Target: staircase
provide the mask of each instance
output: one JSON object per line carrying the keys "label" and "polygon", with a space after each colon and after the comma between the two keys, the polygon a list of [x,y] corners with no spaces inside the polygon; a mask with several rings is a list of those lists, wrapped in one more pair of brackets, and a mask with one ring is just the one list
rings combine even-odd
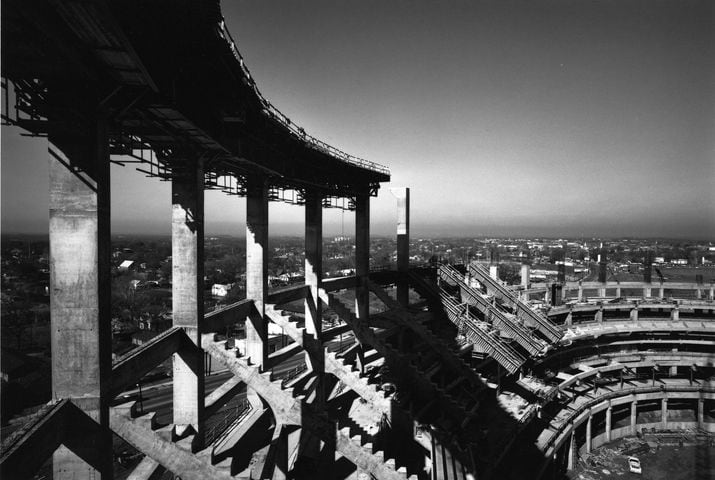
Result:
{"label": "staircase", "polygon": [[478,281],[485,285],[487,289],[499,299],[510,307],[518,315],[531,322],[542,335],[551,343],[557,342],[562,337],[563,333],[547,318],[531,309],[528,305],[490,276],[488,270],[483,265],[476,263],[469,264],[469,273],[475,277]]}
{"label": "staircase", "polygon": [[[359,468],[369,471],[377,480],[394,480],[407,478],[407,472],[387,468],[383,452],[372,452],[372,445],[361,437],[353,438],[342,429],[334,433],[336,429],[333,423],[317,412],[313,412],[311,406],[305,402],[302,396],[294,397],[293,387],[283,387],[281,380],[272,380],[270,372],[260,372],[258,367],[250,365],[247,360],[237,357],[238,352],[236,348],[228,348],[227,342],[204,339],[202,343],[209,353],[243,381],[269,404],[278,422],[283,425],[292,425],[299,426],[326,442],[331,443],[335,439],[335,450]],[[302,335],[301,329],[293,329],[293,334]]]}
{"label": "staircase", "polygon": [[211,448],[205,449],[197,454],[194,450],[194,435],[190,434],[181,439],[174,438],[173,426],[157,427],[154,420],[155,414],[151,413],[135,417],[135,401],[115,407],[110,408],[110,426],[113,431],[137,449],[156,462],[183,479],[192,480],[201,480],[206,478],[219,479],[234,479],[230,472],[231,464],[229,459],[216,464],[212,462]]}
{"label": "staircase", "polygon": [[325,357],[325,371],[332,374],[363,399],[368,402],[375,411],[379,414],[389,414],[390,410],[390,399],[384,391],[377,389],[376,385],[369,383],[367,378],[360,375],[359,371],[352,366],[345,363],[343,359],[338,357],[335,352],[326,352]]}
{"label": "staircase", "polygon": [[515,340],[530,355],[535,355],[543,352],[547,346],[546,343],[534,337],[529,330],[525,327],[514,317],[506,314],[494,305],[478,291],[470,286],[464,281],[463,277],[454,267],[447,265],[441,265],[439,268],[439,275],[441,279],[451,285],[459,287],[463,301],[475,307],[484,314],[486,320],[490,320],[495,328],[502,330]]}
{"label": "staircase", "polygon": [[[389,368],[400,376],[398,384],[398,395],[392,398],[417,422],[431,425],[432,436],[450,447],[451,451],[464,462],[469,456],[459,447],[462,441],[471,442],[451,435],[461,427],[468,437],[473,436],[474,430],[466,427],[475,417],[479,403],[469,394],[468,389],[461,389],[461,381],[455,381],[448,385],[440,385],[439,380],[433,381],[429,377],[434,374],[434,368],[438,368],[439,359],[427,366],[428,358],[410,357],[400,352],[398,348],[388,340],[384,341],[370,328],[358,321],[349,309],[332,294],[327,294],[325,300],[336,313],[351,326],[358,340],[364,345],[370,345],[383,355]],[[428,444],[423,446],[429,450],[432,447]],[[416,438],[417,443],[424,443]]]}
{"label": "staircase", "polygon": [[443,291],[441,298],[446,313],[451,322],[457,326],[460,332],[463,332],[469,341],[474,344],[476,349],[492,357],[511,374],[516,373],[526,360],[499,336],[497,331],[486,322],[480,321],[473,317],[465,307],[458,304],[456,300],[447,293]]}

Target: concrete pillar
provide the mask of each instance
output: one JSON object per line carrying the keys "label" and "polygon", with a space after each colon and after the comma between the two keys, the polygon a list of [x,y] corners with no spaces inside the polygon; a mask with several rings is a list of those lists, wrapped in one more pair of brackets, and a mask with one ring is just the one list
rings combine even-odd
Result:
{"label": "concrete pillar", "polygon": [[268,323],[264,316],[264,308],[268,287],[268,192],[268,186],[264,177],[252,176],[247,179],[247,192],[246,203],[247,207],[246,224],[246,298],[253,300],[256,310],[246,321],[246,355],[250,357],[253,364],[262,366],[267,359]]}
{"label": "concrete pillar", "polygon": [[663,287],[659,287],[659,297],[661,300],[664,299],[664,289]]}
{"label": "concrete pillar", "polygon": [[606,415],[605,422],[606,420],[605,434],[606,442],[610,442],[611,440],[612,418],[612,407],[609,405],[606,410]]}
{"label": "concrete pillar", "polygon": [[[52,372],[52,394],[55,399],[68,398],[99,424],[108,427],[109,387],[112,363],[111,356],[110,304],[111,288],[110,265],[110,195],[108,143],[105,120],[99,119],[87,143],[87,156],[68,159],[74,168],[79,162],[86,167],[81,171],[72,171],[56,157],[49,159],[49,191],[50,288]],[[112,459],[111,434],[108,428],[93,438],[85,438],[93,453],[98,455],[98,463],[92,468],[66,447],[60,446],[53,455],[54,478],[112,478]]]}
{"label": "concrete pillar", "polygon": [[[323,244],[322,227],[322,200],[319,194],[308,192],[305,199],[305,283],[310,289],[310,301],[306,298],[305,305],[305,322],[306,332],[312,335],[319,342],[322,330],[322,307],[319,297],[319,292],[322,282],[322,248]],[[323,352],[321,348],[318,358],[312,358],[306,351],[306,363],[316,374],[316,404],[321,405],[326,400],[324,380],[325,365]]]}
{"label": "concrete pillar", "polygon": [[586,446],[586,453],[591,453],[592,447],[592,416],[590,413],[589,415],[586,422],[586,440],[585,438]]}
{"label": "concrete pillar", "polygon": [[567,469],[572,471],[575,466],[577,458],[577,449],[575,435],[575,431],[572,431],[569,442],[568,449]]}
{"label": "concrete pillar", "polygon": [[715,287],[711,286],[709,289],[709,297],[708,297],[711,301],[715,300]]}
{"label": "concrete pillar", "polygon": [[356,291],[356,308],[357,316],[360,320],[365,322],[369,321],[369,291],[367,285],[369,273],[370,243],[370,198],[368,193],[356,195],[356,209],[355,213],[356,229],[355,261],[356,267],[357,286]]}
{"label": "concrete pillar", "polygon": [[619,286],[620,287],[616,287],[616,297],[621,297],[621,287]]}
{"label": "concrete pillar", "polygon": [[698,299],[702,299],[702,290],[701,288],[697,288],[696,291],[696,298]]}
{"label": "concrete pillar", "polygon": [[522,264],[521,267],[521,285],[526,289],[530,288],[530,265],[528,264]]}
{"label": "concrete pillar", "polygon": [[599,323],[602,323],[603,321],[603,308],[602,306],[596,311],[595,315],[594,320]]}
{"label": "concrete pillar", "polygon": [[489,274],[491,278],[498,281],[499,279],[499,269],[498,265],[490,265],[489,268]]}
{"label": "concrete pillar", "polygon": [[[356,275],[355,311],[358,319],[362,324],[369,325],[369,291],[367,283],[369,276],[370,238],[370,197],[368,193],[356,195],[356,203],[355,219],[356,225],[355,232],[356,238],[355,253]],[[358,352],[358,367],[360,372],[364,374],[364,353],[367,348],[362,345]]]}
{"label": "concrete pillar", "polygon": [[631,435],[636,435],[637,431],[637,400],[634,399],[631,403],[630,414],[630,419]]}
{"label": "concrete pillar", "polygon": [[667,397],[661,400],[661,414],[662,428],[666,428],[667,426],[668,410],[668,401]]}
{"label": "concrete pillar", "polygon": [[671,310],[671,320],[674,321],[679,321],[679,306],[675,304]]}
{"label": "concrete pillar", "polygon": [[582,302],[583,300],[583,288],[581,284],[579,282],[578,289],[578,296],[577,298],[578,302]]}
{"label": "concrete pillar", "polygon": [[397,199],[397,270],[399,275],[397,285],[397,299],[400,304],[405,307],[409,305],[409,286],[407,277],[407,273],[409,269],[410,243],[410,238],[409,234],[410,226],[410,190],[405,186],[400,188],[390,188],[391,192]]}
{"label": "concrete pillar", "polygon": [[644,298],[648,298],[651,297],[652,293],[651,287],[649,286],[645,286],[643,290],[643,296]]}
{"label": "concrete pillar", "polygon": [[639,314],[638,306],[636,305],[631,309],[630,314],[630,320],[637,323],[638,322]]}
{"label": "concrete pillar", "polygon": [[[202,161],[189,164],[172,178],[172,307],[173,325],[181,327],[196,345],[200,345],[200,326],[204,313],[204,290],[203,286],[204,272],[204,178]],[[173,354],[173,419],[178,436],[183,434],[190,426],[199,436],[196,441],[201,442],[204,402],[203,354],[197,353],[193,356]]]}
{"label": "concrete pillar", "polygon": [[443,449],[441,444],[436,442],[433,436],[432,441],[432,469],[431,480],[443,480],[448,477],[447,470],[445,465],[445,461]]}
{"label": "concrete pillar", "polygon": [[704,398],[700,398],[698,399],[697,408],[697,420],[699,428],[704,426]]}
{"label": "concrete pillar", "polygon": [[555,307],[562,305],[562,284],[555,283],[551,285],[552,294],[551,297],[551,306]]}
{"label": "concrete pillar", "polygon": [[565,323],[568,327],[572,326],[573,322],[573,315],[572,310],[570,310],[566,318]]}
{"label": "concrete pillar", "polygon": [[601,297],[606,297],[606,289],[607,291],[605,284],[603,286],[598,289],[600,298]]}

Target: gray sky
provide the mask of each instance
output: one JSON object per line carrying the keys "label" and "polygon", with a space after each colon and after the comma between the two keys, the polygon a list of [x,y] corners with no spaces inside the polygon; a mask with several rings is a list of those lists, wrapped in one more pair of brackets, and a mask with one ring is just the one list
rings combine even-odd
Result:
{"label": "gray sky", "polygon": [[[391,167],[393,184],[412,188],[412,225],[414,234],[596,236],[665,236],[715,239],[715,1],[453,1],[449,2],[383,1],[223,1],[226,22],[264,96],[308,132],[348,152]],[[2,231],[41,231],[46,229],[47,153],[42,140],[19,138],[15,129],[2,128]],[[113,231],[169,232],[169,186],[117,166],[113,171]],[[243,233],[244,202],[212,192],[206,197],[208,232]],[[373,232],[382,234],[394,231],[395,201],[386,187],[373,202]],[[276,233],[299,233],[303,214],[299,207],[273,205],[271,226]],[[331,211],[326,218],[326,233],[350,232],[354,216]]]}

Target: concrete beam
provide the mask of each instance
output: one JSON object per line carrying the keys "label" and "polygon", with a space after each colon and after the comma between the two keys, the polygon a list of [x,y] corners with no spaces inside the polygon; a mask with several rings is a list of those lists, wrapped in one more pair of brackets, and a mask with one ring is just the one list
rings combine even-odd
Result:
{"label": "concrete beam", "polygon": [[194,162],[187,162],[186,168],[172,177],[172,307],[173,325],[182,328],[190,339],[198,348],[194,356],[174,354],[173,377],[173,421],[176,426],[177,435],[182,435],[190,426],[197,435],[197,444],[202,444],[203,426],[204,395],[203,355],[200,351],[201,336],[201,326],[204,315],[204,175],[203,162],[200,158]]}
{"label": "concrete beam", "polygon": [[225,382],[205,398],[205,414],[207,418],[211,416],[223,406],[228,401],[236,395],[243,387],[243,381],[235,376]]}
{"label": "concrete beam", "polygon": [[[62,443],[67,428],[66,415],[66,407],[70,400],[63,400],[54,405],[43,407],[45,411],[34,416],[29,423],[23,426],[23,432],[10,444],[3,445],[3,451],[0,457],[0,471],[2,478],[14,478],[18,479],[33,478],[34,474]],[[7,438],[2,440],[7,443]]]}
{"label": "concrete beam", "polygon": [[205,314],[204,319],[200,326],[201,333],[220,332],[224,332],[227,327],[243,322],[250,313],[253,307],[253,299],[245,299],[240,301]]}
{"label": "concrete beam", "polygon": [[324,279],[322,283],[324,291],[329,292],[355,288],[358,282],[356,275],[336,278]]}
{"label": "concrete beam", "polygon": [[306,298],[310,292],[310,287],[307,285],[296,285],[274,290],[267,295],[266,303],[270,303],[278,305]]}
{"label": "concrete beam", "polygon": [[[111,432],[108,427],[102,427],[69,399],[65,399],[53,405],[45,407],[45,411],[32,419],[30,424],[25,425],[22,432],[11,445],[6,445],[0,460],[0,472],[3,478],[13,479],[30,478],[61,445],[75,458],[85,464],[81,469],[69,470],[64,462],[58,465],[60,473],[80,473],[91,474],[92,470],[101,471],[107,453],[99,448],[107,436],[111,437]],[[111,443],[108,449],[111,457]]]}
{"label": "concrete beam", "polygon": [[268,370],[299,353],[303,350],[303,346],[299,342],[294,342],[272,353],[268,356],[266,364],[264,365],[264,369]]}
{"label": "concrete beam", "polygon": [[189,348],[194,345],[181,327],[173,327],[155,337],[148,342],[129,352],[117,360],[112,367],[110,397],[113,398],[132,385],[136,384],[140,379],[164,360],[182,348]]}

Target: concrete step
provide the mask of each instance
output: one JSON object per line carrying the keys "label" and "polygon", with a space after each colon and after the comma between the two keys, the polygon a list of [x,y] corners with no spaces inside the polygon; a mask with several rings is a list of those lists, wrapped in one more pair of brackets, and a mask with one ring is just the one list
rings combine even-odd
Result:
{"label": "concrete step", "polygon": [[160,433],[162,429],[152,430],[146,427],[146,422],[138,422],[127,415],[125,410],[110,408],[110,429],[135,448],[153,459],[175,475],[186,479],[199,478],[209,478],[223,480],[228,480],[232,478],[229,474],[216,468],[208,461],[184,449],[178,444],[166,440]]}

